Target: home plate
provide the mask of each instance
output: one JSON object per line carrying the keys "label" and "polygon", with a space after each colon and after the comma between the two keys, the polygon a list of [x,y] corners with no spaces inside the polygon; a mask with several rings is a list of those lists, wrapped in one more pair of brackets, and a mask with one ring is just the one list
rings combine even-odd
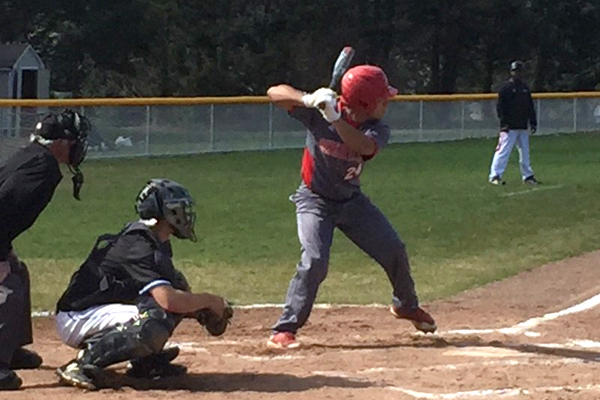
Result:
{"label": "home plate", "polygon": [[455,349],[446,351],[443,355],[452,356],[460,356],[483,357],[487,358],[492,357],[500,358],[507,357],[523,356],[527,356],[527,354],[517,351],[509,349],[505,349],[493,347],[467,347],[465,348]]}

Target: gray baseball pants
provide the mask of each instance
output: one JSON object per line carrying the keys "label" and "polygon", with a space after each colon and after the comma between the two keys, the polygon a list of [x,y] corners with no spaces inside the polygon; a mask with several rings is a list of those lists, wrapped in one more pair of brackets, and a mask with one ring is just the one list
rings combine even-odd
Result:
{"label": "gray baseball pants", "polygon": [[273,331],[294,333],[306,323],[312,310],[319,286],[327,276],[330,253],[334,230],[337,227],[354,243],[383,267],[393,287],[392,302],[396,307],[418,308],[418,300],[411,275],[407,253],[404,244],[385,216],[364,194],[360,193],[349,201],[341,203],[324,199],[306,190],[300,190],[290,198],[296,203],[297,224],[302,253],[296,272],[289,285],[286,298],[286,303],[282,315],[273,327]]}

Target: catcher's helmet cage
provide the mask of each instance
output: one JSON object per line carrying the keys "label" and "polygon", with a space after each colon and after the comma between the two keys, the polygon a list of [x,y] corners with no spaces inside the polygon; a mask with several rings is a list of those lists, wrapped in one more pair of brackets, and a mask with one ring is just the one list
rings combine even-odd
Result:
{"label": "catcher's helmet cage", "polygon": [[344,105],[352,109],[362,110],[370,114],[377,106],[378,99],[387,99],[394,96],[398,93],[397,89],[389,85],[388,79],[385,73],[381,68],[371,65],[360,65],[349,69],[342,78],[341,85],[341,100]]}
{"label": "catcher's helmet cage", "polygon": [[142,189],[136,198],[135,209],[140,218],[145,220],[152,219],[164,219],[170,224],[174,231],[174,235],[181,239],[189,239],[196,242],[196,236],[194,230],[196,215],[194,209],[195,203],[188,190],[177,182],[168,179],[156,178],[149,181]]}

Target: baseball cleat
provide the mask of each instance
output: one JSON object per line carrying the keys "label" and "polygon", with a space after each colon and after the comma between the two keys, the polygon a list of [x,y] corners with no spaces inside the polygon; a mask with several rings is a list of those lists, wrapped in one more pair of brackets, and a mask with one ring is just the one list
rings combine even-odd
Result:
{"label": "baseball cleat", "polygon": [[489,183],[496,186],[505,185],[506,183],[506,182],[502,180],[499,176],[494,176],[496,177],[491,178],[489,182],[491,182]]}
{"label": "baseball cleat", "polygon": [[405,310],[391,306],[390,311],[396,318],[409,320],[419,331],[426,333],[433,333],[437,330],[437,326],[433,318],[425,311],[419,307],[415,309],[409,310]]}
{"label": "baseball cleat", "polygon": [[523,180],[523,183],[527,185],[534,186],[538,185],[540,183],[533,175],[528,177]]}
{"label": "baseball cleat", "polygon": [[41,357],[35,352],[23,348],[19,348],[14,351],[13,356],[10,363],[10,369],[14,370],[25,369],[35,369],[40,367],[43,361]]}
{"label": "baseball cleat", "polygon": [[170,363],[179,355],[180,350],[179,347],[173,346],[175,347],[164,348],[161,352],[144,357],[135,358],[130,360],[126,374],[127,376],[139,379],[157,379],[167,377],[180,376],[187,373],[187,367],[179,364]]}
{"label": "baseball cleat", "polygon": [[79,388],[93,391],[98,389],[98,387],[94,381],[93,369],[99,369],[101,368],[90,365],[80,365],[77,360],[73,360],[68,363],[60,367],[56,371],[56,373],[59,378],[61,383]]}
{"label": "baseball cleat", "polygon": [[11,390],[17,390],[22,386],[22,381],[13,371],[4,369],[0,369],[0,391]]}
{"label": "baseball cleat", "polygon": [[267,347],[273,349],[294,349],[299,347],[300,343],[296,339],[294,334],[290,332],[277,332],[272,335],[269,339],[267,343]]}

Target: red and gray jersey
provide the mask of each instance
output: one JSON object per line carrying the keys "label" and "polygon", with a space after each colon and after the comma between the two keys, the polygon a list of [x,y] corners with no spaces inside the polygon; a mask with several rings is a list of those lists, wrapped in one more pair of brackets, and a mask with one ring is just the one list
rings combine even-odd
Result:
{"label": "red and gray jersey", "polygon": [[378,120],[366,121],[357,128],[376,143],[376,150],[374,154],[369,156],[363,156],[353,151],[345,144],[331,124],[325,121],[318,110],[296,106],[289,114],[304,124],[308,130],[301,171],[303,183],[313,192],[327,199],[338,201],[346,201],[361,191],[359,177],[362,171],[364,163],[370,159],[387,144],[390,136],[389,127]]}

